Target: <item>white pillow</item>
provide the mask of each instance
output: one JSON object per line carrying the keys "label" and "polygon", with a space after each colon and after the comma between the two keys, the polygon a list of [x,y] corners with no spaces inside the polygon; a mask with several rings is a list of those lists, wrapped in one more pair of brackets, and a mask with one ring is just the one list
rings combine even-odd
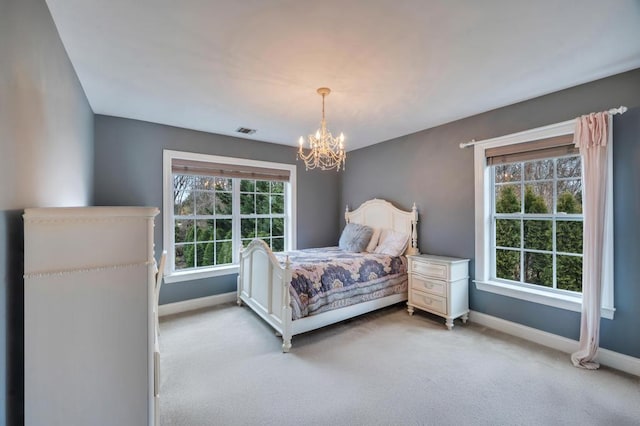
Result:
{"label": "white pillow", "polygon": [[403,254],[407,247],[409,240],[409,235],[407,234],[389,229],[383,229],[380,235],[378,246],[376,247],[374,252],[380,254],[386,254],[392,256],[399,256]]}
{"label": "white pillow", "polygon": [[366,248],[366,252],[373,253],[378,244],[380,236],[382,229],[380,228],[373,228],[373,233],[369,242],[369,243]]}

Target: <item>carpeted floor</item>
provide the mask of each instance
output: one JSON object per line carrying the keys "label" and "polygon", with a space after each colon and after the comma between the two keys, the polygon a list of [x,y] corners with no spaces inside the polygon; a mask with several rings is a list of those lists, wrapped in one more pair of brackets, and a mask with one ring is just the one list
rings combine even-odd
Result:
{"label": "carpeted floor", "polygon": [[281,341],[265,323],[247,308],[227,304],[166,318],[161,321],[161,425],[518,425],[640,425],[640,378],[605,368],[593,372],[572,367],[568,355],[472,324],[462,325],[457,321],[453,331],[447,331],[441,320],[422,313],[409,317],[404,307],[398,305],[333,326],[294,337],[291,354],[281,354]]}

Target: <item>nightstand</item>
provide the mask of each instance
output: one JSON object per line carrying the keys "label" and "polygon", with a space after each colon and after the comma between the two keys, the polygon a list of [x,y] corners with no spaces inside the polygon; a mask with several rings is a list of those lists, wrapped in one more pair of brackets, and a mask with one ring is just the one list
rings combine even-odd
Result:
{"label": "nightstand", "polygon": [[469,259],[464,259],[423,254],[407,256],[409,261],[408,278],[409,283],[408,294],[408,309],[409,315],[413,314],[415,308],[438,315],[446,319],[446,326],[450,331],[453,327],[453,319],[461,317],[464,324],[467,320],[469,311],[468,298],[468,267]]}

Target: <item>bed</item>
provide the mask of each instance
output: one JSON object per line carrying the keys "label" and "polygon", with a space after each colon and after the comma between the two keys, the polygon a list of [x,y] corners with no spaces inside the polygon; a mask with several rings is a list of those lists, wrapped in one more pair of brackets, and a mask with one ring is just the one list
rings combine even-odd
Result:
{"label": "bed", "polygon": [[[245,304],[275,329],[276,333],[282,336],[282,351],[289,352],[293,336],[407,300],[407,264],[406,255],[418,254],[417,227],[418,217],[415,203],[410,211],[402,211],[385,200],[375,199],[364,202],[358,209],[351,212],[347,209],[345,213],[346,224],[359,224],[391,234],[401,233],[408,236],[408,242],[400,255],[393,255],[363,252],[357,253],[341,250],[337,247],[301,250],[274,254],[264,241],[257,239],[241,250],[238,280],[237,305]],[[304,287],[308,292],[300,292]]]}

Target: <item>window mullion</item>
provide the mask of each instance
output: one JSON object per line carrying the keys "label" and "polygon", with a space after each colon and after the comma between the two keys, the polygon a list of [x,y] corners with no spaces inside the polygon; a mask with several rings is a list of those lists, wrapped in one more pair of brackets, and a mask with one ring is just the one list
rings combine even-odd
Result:
{"label": "window mullion", "polygon": [[520,179],[521,200],[520,211],[521,216],[520,221],[520,283],[525,283],[525,262],[524,239],[524,216],[526,212],[525,209],[525,187],[524,178],[525,172],[524,167],[525,167],[524,163],[520,163],[521,172]]}
{"label": "window mullion", "polygon": [[284,210],[283,231],[284,245],[283,247],[284,251],[289,251],[293,249],[291,242],[292,237],[289,231],[289,221],[288,217],[290,197],[290,185],[284,185],[283,190],[284,204],[283,206]]}
{"label": "window mullion", "polygon": [[240,206],[240,178],[233,178],[232,181],[232,262],[235,264],[239,263],[239,253],[241,245],[241,229]]}
{"label": "window mullion", "polygon": [[491,256],[490,254],[491,261],[489,262],[490,266],[490,277],[497,278],[497,270],[496,266],[497,260],[497,253],[496,230],[497,219],[496,214],[496,180],[495,176],[496,172],[495,167],[490,167],[491,192],[490,190],[491,195],[490,198],[491,206],[490,210],[492,218],[491,217],[490,244]]}
{"label": "window mullion", "polygon": [[556,225],[556,219],[558,211],[557,205],[558,197],[557,190],[558,186],[557,165],[557,158],[553,158],[553,185],[552,192],[553,196],[552,205],[552,211],[553,215],[552,224],[552,287],[557,290],[557,255],[556,234],[557,230]]}

